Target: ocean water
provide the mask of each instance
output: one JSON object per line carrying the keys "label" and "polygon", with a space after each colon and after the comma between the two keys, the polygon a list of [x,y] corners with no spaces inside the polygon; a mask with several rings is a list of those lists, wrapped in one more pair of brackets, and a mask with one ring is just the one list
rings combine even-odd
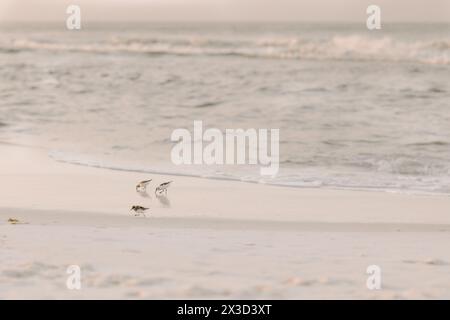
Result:
{"label": "ocean water", "polygon": [[[0,141],[44,147],[55,160],[115,169],[142,171],[144,176],[157,172],[301,187],[365,189],[387,191],[450,194],[450,24],[384,24],[381,31],[368,31],[363,24],[109,24],[83,25],[82,31],[67,31],[64,25],[0,25]],[[280,172],[275,178],[259,175],[259,166],[175,166],[170,161],[171,133],[176,128],[193,129],[193,120],[202,120],[205,128],[273,128],[280,129]]]}

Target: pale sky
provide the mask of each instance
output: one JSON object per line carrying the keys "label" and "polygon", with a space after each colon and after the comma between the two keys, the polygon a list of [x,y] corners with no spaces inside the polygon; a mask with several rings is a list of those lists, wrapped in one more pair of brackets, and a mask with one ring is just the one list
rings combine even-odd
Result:
{"label": "pale sky", "polygon": [[367,18],[365,11],[368,5],[375,4],[381,7],[382,20],[393,22],[450,22],[450,0],[0,0],[0,21],[59,21],[66,18],[65,10],[68,5],[75,4],[81,6],[82,18],[88,21],[230,21],[320,21],[328,22],[341,21],[361,22]]}

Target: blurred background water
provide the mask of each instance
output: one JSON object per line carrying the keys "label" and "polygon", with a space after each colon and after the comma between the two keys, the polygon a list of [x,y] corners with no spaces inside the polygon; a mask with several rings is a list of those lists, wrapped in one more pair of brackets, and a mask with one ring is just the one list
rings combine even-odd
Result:
{"label": "blurred background water", "polygon": [[[54,159],[86,165],[147,172],[172,173],[303,187],[322,187],[450,194],[450,24],[384,24],[382,30],[370,31],[362,24],[280,24],[218,24],[116,24],[90,25],[79,31],[69,31],[60,25],[1,25],[0,33],[0,141],[46,147]],[[271,178],[260,176],[258,166],[173,166],[170,160],[170,133],[177,128],[192,128],[194,120],[202,120],[205,127],[225,128],[280,128],[280,170],[278,176]]]}

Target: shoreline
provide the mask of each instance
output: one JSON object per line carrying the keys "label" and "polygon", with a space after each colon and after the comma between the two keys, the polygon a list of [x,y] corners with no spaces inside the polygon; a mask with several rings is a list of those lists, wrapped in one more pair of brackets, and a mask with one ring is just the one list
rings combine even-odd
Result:
{"label": "shoreline", "polygon": [[[447,244],[450,240],[450,197],[318,189],[304,189],[184,177],[172,177],[85,167],[52,161],[43,150],[2,144],[0,148],[3,156],[0,160],[1,191],[0,210],[0,259],[5,262],[0,267],[0,299],[96,299],[115,298],[136,299],[314,299],[410,299],[448,298],[450,290],[450,255]],[[137,182],[148,177],[154,179],[155,185],[166,180],[175,180],[166,198],[158,198],[150,191],[147,199],[138,195],[134,187]],[[383,290],[370,291],[366,287],[366,267],[378,264],[383,272]],[[71,265],[79,265],[82,271],[82,290],[69,290],[66,286],[66,268]],[[151,207],[147,218],[130,216],[130,207],[137,204]],[[19,224],[8,223],[9,218],[19,219]]]}
{"label": "shoreline", "polygon": [[[0,174],[9,173],[13,165],[17,164],[21,167],[14,174],[20,175],[21,168],[27,167],[31,170],[23,172],[35,175],[50,174],[54,170],[57,175],[66,176],[71,176],[79,174],[85,177],[100,176],[115,176],[119,179],[126,177],[129,182],[128,189],[133,189],[136,183],[146,177],[156,177],[155,180],[162,181],[177,179],[183,182],[183,189],[187,184],[198,185],[203,188],[213,186],[219,188],[223,187],[247,191],[254,189],[273,192],[278,196],[283,192],[293,195],[338,197],[343,196],[347,197],[352,196],[374,198],[383,198],[405,200],[422,198],[430,201],[434,199],[447,205],[450,200],[450,196],[446,194],[421,192],[410,190],[400,191],[372,189],[359,189],[331,187],[302,187],[285,185],[261,183],[249,181],[210,177],[198,176],[187,174],[159,173],[151,173],[138,170],[121,169],[112,167],[92,166],[53,158],[50,154],[48,149],[40,146],[17,144],[0,140],[0,150],[11,159],[0,159],[0,163],[3,167]],[[39,161],[37,166],[30,161],[24,161],[22,157],[28,157]],[[149,191],[149,199],[153,199],[154,195]],[[445,223],[450,222],[450,219],[444,219]],[[60,190],[61,194],[65,194],[65,190]],[[135,199],[146,200],[134,196]],[[127,196],[131,193],[127,191]],[[84,207],[82,211],[87,211]]]}
{"label": "shoreline", "polygon": [[189,178],[216,181],[232,182],[273,187],[304,190],[326,190],[335,191],[373,193],[396,194],[410,196],[450,197],[450,194],[437,192],[419,190],[403,189],[384,189],[373,187],[358,187],[328,186],[319,186],[315,187],[311,186],[303,186],[274,183],[265,183],[249,180],[241,180],[217,176],[205,176],[186,173],[187,174],[172,172],[155,171],[149,170],[125,168],[113,166],[113,165],[108,166],[94,165],[56,158],[50,154],[54,151],[47,148],[48,147],[23,144],[6,141],[0,141],[0,150],[2,146],[7,146],[23,148],[28,148],[36,150],[44,151],[49,160],[71,166],[78,166],[86,168],[133,173],[145,175],[152,175],[174,177]]}
{"label": "shoreline", "polygon": [[417,196],[427,196],[450,197],[450,194],[425,191],[402,189],[380,189],[373,187],[348,187],[326,186],[320,186],[316,187],[308,186],[286,185],[275,183],[265,183],[249,180],[240,180],[231,178],[208,176],[204,176],[192,174],[188,174],[152,171],[152,170],[129,169],[111,166],[90,165],[73,161],[55,159],[50,156],[49,157],[54,161],[66,164],[90,168],[124,172],[130,172],[150,175],[154,175],[191,178],[218,181],[225,181],[261,185],[274,187],[289,188],[304,190],[327,190],[351,192],[371,192]]}
{"label": "shoreline", "polygon": [[339,191],[370,192],[375,192],[393,194],[397,194],[417,196],[427,196],[450,197],[450,193],[436,192],[423,190],[405,189],[371,187],[332,186],[304,186],[292,184],[285,184],[274,182],[264,182],[252,180],[245,180],[234,178],[230,178],[218,176],[207,176],[199,174],[163,171],[147,169],[135,169],[124,166],[107,165],[89,164],[85,162],[77,160],[67,160],[48,154],[49,158],[57,162],[84,167],[123,172],[130,172],[143,174],[178,177],[182,177],[218,181],[226,181],[243,183],[285,188],[291,188],[305,190],[330,190]]}
{"label": "shoreline", "polygon": [[[45,150],[4,144],[0,149],[4,156],[0,161],[0,174],[5,182],[0,187],[3,198],[0,207],[104,213],[128,216],[132,205],[150,206],[155,209],[152,214],[157,217],[196,217],[252,220],[357,223],[407,223],[450,224],[450,197],[437,195],[414,195],[399,193],[375,192],[313,188],[295,188],[252,183],[240,183],[236,181],[165,175],[95,168],[59,162],[49,158]],[[153,190],[156,185],[169,180],[175,180],[169,191],[167,199],[155,197]],[[138,182],[148,178],[154,179],[148,193],[144,198],[135,192],[135,186]],[[433,215],[428,214],[433,207]],[[384,210],[393,214],[384,214]]]}

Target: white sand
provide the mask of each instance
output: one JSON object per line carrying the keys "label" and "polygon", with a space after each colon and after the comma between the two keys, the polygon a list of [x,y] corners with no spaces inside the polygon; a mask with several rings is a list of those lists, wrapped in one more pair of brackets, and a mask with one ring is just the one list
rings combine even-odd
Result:
{"label": "white sand", "polygon": [[[310,189],[299,189],[181,177],[170,177],[96,169],[54,162],[41,150],[1,144],[0,173],[0,298],[257,298],[450,298],[450,197]],[[150,190],[148,199],[140,196],[133,190],[137,181],[153,177],[154,183],[175,180],[166,199],[157,199]],[[375,264],[382,269],[382,289],[373,291],[366,289],[366,267]],[[80,265],[82,273],[82,290],[69,290],[66,286],[66,268],[70,265]],[[134,204],[152,207],[147,218],[131,216],[129,209]],[[13,217],[25,223],[12,225],[6,221]]]}

